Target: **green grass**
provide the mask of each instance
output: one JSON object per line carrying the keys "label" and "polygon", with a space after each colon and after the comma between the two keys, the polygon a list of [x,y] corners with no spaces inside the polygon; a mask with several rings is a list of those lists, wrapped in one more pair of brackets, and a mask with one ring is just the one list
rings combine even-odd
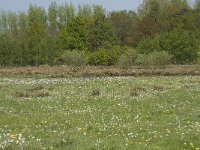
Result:
{"label": "green grass", "polygon": [[49,149],[84,150],[185,150],[190,150],[193,144],[194,149],[200,146],[200,77],[142,77],[90,78],[31,78],[19,77],[0,77],[0,149]]}

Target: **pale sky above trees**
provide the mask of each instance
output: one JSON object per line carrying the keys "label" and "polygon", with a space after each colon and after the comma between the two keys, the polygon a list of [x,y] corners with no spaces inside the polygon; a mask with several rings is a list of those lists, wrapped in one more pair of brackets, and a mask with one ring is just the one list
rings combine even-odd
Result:
{"label": "pale sky above trees", "polygon": [[[91,5],[95,4],[98,5],[102,5],[103,7],[104,8],[109,11],[114,10],[125,10],[123,9],[130,10],[137,10],[138,7],[142,4],[143,0],[54,0],[59,4],[66,2],[69,3],[71,2],[75,5],[73,6],[78,6],[78,4],[87,4]],[[28,10],[29,6],[30,3],[35,4],[38,6],[42,6],[47,9],[49,5],[53,0],[0,0],[0,10],[6,10],[19,11],[23,10],[24,11]],[[189,1],[192,6],[195,0],[187,0]]]}
{"label": "pale sky above trees", "polygon": [[[75,5],[73,6],[78,6],[78,4],[87,4],[91,5],[93,4],[102,5],[103,7],[104,8],[109,11],[114,10],[125,10],[123,9],[132,10],[137,10],[138,6],[141,4],[143,0],[56,0],[56,1],[58,4],[66,2],[70,3],[71,2]],[[23,10],[23,11],[28,9],[30,3],[35,4],[38,6],[43,6],[44,8],[48,8],[49,4],[54,0],[0,0],[0,10],[9,10],[18,11]]]}

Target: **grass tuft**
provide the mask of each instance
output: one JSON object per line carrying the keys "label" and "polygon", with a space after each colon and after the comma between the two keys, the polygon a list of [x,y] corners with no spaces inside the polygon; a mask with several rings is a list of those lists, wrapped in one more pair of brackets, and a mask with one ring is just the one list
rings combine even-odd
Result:
{"label": "grass tuft", "polygon": [[28,98],[32,97],[39,98],[48,97],[52,95],[52,93],[53,87],[48,87],[46,88],[45,86],[41,85],[35,85],[37,86],[30,87],[24,90],[18,91],[17,90],[14,94],[15,97],[22,98],[26,98],[30,97]]}
{"label": "grass tuft", "polygon": [[155,84],[154,86],[153,84],[153,90],[156,91],[164,91],[165,87],[164,86]]}
{"label": "grass tuft", "polygon": [[17,93],[16,91],[14,95],[19,98],[26,98],[30,97],[30,93],[29,93],[26,91],[17,91]]}
{"label": "grass tuft", "polygon": [[94,96],[100,96],[101,94],[101,90],[99,89],[96,89],[92,90],[92,91],[91,95]]}
{"label": "grass tuft", "polygon": [[130,96],[136,96],[136,97],[140,95],[141,93],[146,91],[146,90],[143,86],[139,85],[137,85],[133,87],[130,91]]}

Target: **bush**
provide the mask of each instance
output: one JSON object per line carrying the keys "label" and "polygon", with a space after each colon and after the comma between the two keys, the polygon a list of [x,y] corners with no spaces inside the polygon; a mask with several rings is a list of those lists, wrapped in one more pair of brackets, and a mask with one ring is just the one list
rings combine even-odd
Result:
{"label": "bush", "polygon": [[133,62],[129,57],[128,59],[127,55],[123,54],[123,56],[122,54],[118,60],[117,65],[117,66],[121,67],[119,68],[127,69],[133,66]]}
{"label": "bush", "polygon": [[149,61],[148,56],[147,54],[139,54],[136,60],[135,61],[135,65],[145,66],[149,65]]}
{"label": "bush", "polygon": [[178,30],[179,29],[174,29],[174,30],[168,33],[165,33],[162,37],[161,35],[160,44],[161,45],[163,50],[168,52],[168,53],[172,55],[172,59],[173,63],[180,64],[190,64],[196,61],[197,55],[198,44],[196,39],[194,35],[188,31]]}
{"label": "bush", "polygon": [[89,64],[92,65],[108,65],[108,55],[105,49],[99,49],[95,52],[91,53],[90,57],[89,58]]}
{"label": "bush", "polygon": [[134,49],[132,49],[128,48],[125,53],[120,56],[118,60],[117,64],[120,68],[124,68],[125,69],[129,68],[133,66],[136,59],[138,55],[138,52]]}
{"label": "bush", "polygon": [[171,59],[171,56],[165,51],[159,51],[161,52],[156,51],[154,52],[152,52],[152,53],[148,55],[148,61],[149,65],[158,66],[164,66],[169,64]]}
{"label": "bush", "polygon": [[147,66],[164,66],[169,64],[171,59],[171,57],[166,51],[162,51],[158,52],[159,51],[155,51],[151,53],[147,55],[148,54],[142,54],[138,55],[138,56],[135,62],[136,65]]}
{"label": "bush", "polygon": [[[197,55],[197,51],[198,47],[197,46],[198,44],[194,34],[188,31],[177,29],[175,29],[169,32],[161,34],[163,35],[153,37],[149,37],[141,41],[138,46],[139,49],[141,54],[147,54],[147,55],[155,51],[162,51],[162,50],[167,52],[172,56],[171,60],[172,58],[173,63],[178,64],[190,64],[196,61]],[[141,56],[142,57],[146,55]]]}
{"label": "bush", "polygon": [[122,53],[122,50],[120,46],[115,46],[109,49],[107,49],[101,48],[99,49],[95,52],[91,53],[89,60],[89,64],[94,65],[112,65],[116,64],[116,63],[118,59]]}
{"label": "bush", "polygon": [[122,48],[119,46],[116,46],[112,47],[113,48],[107,50],[108,61],[108,65],[115,65],[117,62],[122,53]]}
{"label": "bush", "polygon": [[74,50],[72,51],[65,51],[61,57],[60,60],[61,64],[63,64],[71,66],[82,66],[87,64],[87,59],[86,55],[84,51],[80,51]]}

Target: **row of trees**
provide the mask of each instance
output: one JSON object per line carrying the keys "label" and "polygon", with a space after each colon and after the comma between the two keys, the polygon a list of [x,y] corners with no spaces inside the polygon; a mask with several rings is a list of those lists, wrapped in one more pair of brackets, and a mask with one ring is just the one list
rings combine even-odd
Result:
{"label": "row of trees", "polygon": [[[70,59],[80,62],[84,57],[84,62],[94,65],[113,65],[122,62],[127,62],[127,60],[135,61],[138,57],[150,55],[154,54],[170,58],[171,63],[178,64],[191,64],[196,62],[200,56],[199,44],[200,40],[200,1],[196,0],[195,6],[191,7],[186,0],[144,0],[142,5],[139,7],[137,12],[131,11],[117,11],[107,12],[100,6],[96,5],[92,6],[86,5],[80,5],[77,9],[71,4],[66,4],[59,5],[55,2],[51,3],[47,11],[42,7],[34,5],[30,5],[28,12],[24,12],[0,11],[0,66],[25,66],[29,65],[33,66],[46,65],[58,65],[71,63]],[[137,54],[136,57],[130,56],[134,54]]]}

